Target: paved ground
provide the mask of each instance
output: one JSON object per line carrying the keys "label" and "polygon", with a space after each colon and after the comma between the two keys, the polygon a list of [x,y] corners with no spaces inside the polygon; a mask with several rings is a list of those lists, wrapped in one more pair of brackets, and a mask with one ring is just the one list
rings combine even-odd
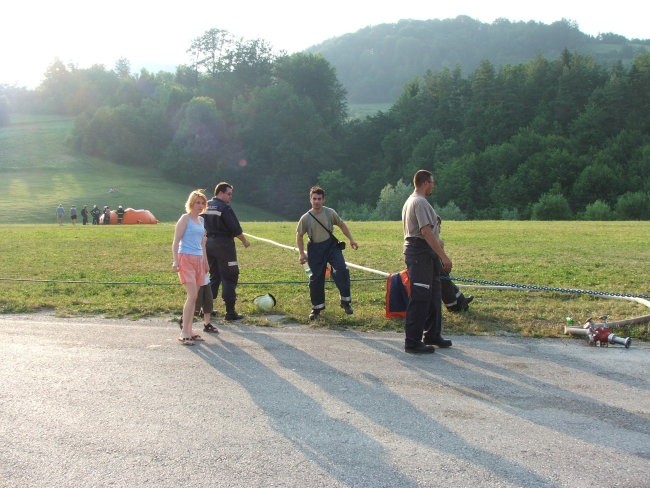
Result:
{"label": "paved ground", "polygon": [[0,486],[5,487],[372,487],[647,487],[650,473],[650,345],[633,343],[632,348],[593,349],[580,339],[537,340],[497,337],[452,337],[455,346],[426,357],[403,354],[401,334],[323,331],[297,326],[276,327],[224,326],[220,335],[192,348],[178,345],[176,324],[162,320],[127,321],[96,319],[61,319],[46,315],[0,316]]}

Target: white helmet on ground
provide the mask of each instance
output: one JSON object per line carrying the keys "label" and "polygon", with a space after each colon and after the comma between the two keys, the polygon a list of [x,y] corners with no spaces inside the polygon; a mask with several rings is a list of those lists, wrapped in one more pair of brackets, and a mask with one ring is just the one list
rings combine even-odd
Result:
{"label": "white helmet on ground", "polygon": [[267,312],[273,309],[276,303],[274,296],[269,293],[258,296],[254,298],[253,302],[257,307],[260,311]]}

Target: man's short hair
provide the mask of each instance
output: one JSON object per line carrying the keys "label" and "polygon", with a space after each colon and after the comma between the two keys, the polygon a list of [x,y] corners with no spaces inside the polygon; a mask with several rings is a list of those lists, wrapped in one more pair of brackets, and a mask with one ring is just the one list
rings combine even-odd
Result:
{"label": "man's short hair", "polygon": [[421,186],[425,183],[431,180],[432,180],[433,176],[431,172],[427,170],[418,170],[415,174],[413,180],[414,186],[417,188]]}
{"label": "man's short hair", "polygon": [[314,194],[318,194],[325,198],[325,193],[323,189],[319,186],[316,185],[316,186],[311,187],[309,195],[311,200],[312,195]]}
{"label": "man's short hair", "polygon": [[230,184],[226,182],[219,182],[215,187],[214,194],[215,198],[219,193],[224,193],[229,189],[233,189],[234,187]]}

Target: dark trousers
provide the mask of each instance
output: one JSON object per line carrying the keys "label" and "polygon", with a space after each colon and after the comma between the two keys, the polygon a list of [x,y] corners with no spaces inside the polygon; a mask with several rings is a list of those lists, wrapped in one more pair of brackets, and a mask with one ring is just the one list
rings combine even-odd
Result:
{"label": "dark trousers", "polygon": [[332,276],[339,291],[341,301],[347,302],[351,302],[351,296],[350,275],[345,262],[342,251],[337,247],[336,242],[332,239],[319,243],[315,243],[309,242],[307,248],[307,255],[309,266],[312,272],[309,281],[310,298],[313,310],[321,310],[325,308],[325,276],[327,265],[330,264],[332,269]]}
{"label": "dark trousers", "polygon": [[235,244],[232,238],[208,237],[206,245],[206,252],[208,260],[210,276],[210,283],[213,299],[217,298],[220,286],[222,286],[222,298],[226,305],[233,305],[236,301],[236,289],[238,282],[239,272]]}
{"label": "dark trousers", "polygon": [[208,284],[200,287],[198,293],[196,302],[195,309],[198,314],[201,309],[204,314],[213,312],[213,298],[211,288]]}
{"label": "dark trousers", "polygon": [[411,286],[411,291],[406,311],[405,324],[405,347],[415,347],[422,342],[423,336],[434,339],[441,335],[442,319],[441,285],[440,278],[442,268],[439,258],[426,242],[422,239],[412,239],[405,244],[404,253]]}

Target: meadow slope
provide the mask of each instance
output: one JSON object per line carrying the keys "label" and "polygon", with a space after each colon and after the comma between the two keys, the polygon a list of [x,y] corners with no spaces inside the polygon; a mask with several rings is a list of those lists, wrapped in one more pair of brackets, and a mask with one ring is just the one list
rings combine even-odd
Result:
{"label": "meadow slope", "polygon": [[[150,169],[124,167],[100,159],[72,153],[66,143],[72,131],[74,122],[72,118],[48,116],[14,116],[9,126],[0,128],[0,223],[51,223],[56,221],[55,209],[61,202],[68,213],[71,206],[76,205],[79,210],[85,203],[91,208],[94,203],[101,208],[106,205],[115,208],[119,205],[136,209],[149,209],[161,221],[175,221],[183,211],[183,205],[192,187],[172,182]],[[237,194],[234,201],[241,220],[258,221],[279,220],[275,214],[237,202]],[[217,181],[204,184],[197,182],[197,186],[206,188],[209,197]]]}

